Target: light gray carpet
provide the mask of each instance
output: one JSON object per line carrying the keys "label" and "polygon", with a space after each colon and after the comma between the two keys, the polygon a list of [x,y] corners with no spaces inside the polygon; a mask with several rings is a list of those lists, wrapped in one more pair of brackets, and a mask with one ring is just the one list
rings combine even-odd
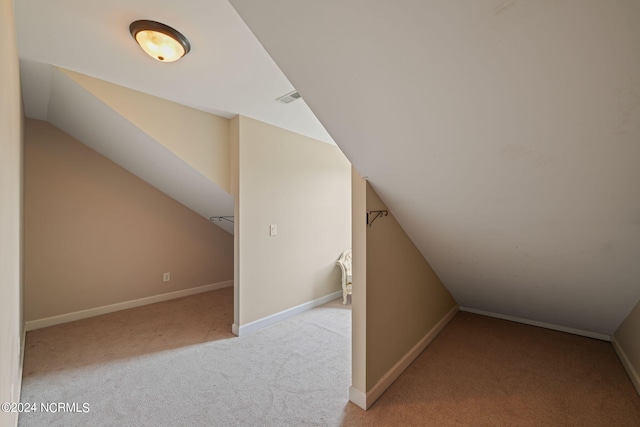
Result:
{"label": "light gray carpet", "polygon": [[610,343],[463,312],[457,314],[447,326],[367,412],[347,402],[350,379],[350,307],[341,306],[340,299],[241,338],[235,338],[228,329],[232,321],[233,290],[229,288],[30,332],[27,336],[22,402],[49,402],[90,403],[89,414],[22,414],[20,426],[326,426],[339,427],[454,426],[640,426],[640,399]]}
{"label": "light gray carpet", "polygon": [[[147,330],[141,330],[140,326],[128,325],[116,314],[101,316],[107,320],[86,320],[33,332],[28,339],[22,395],[22,402],[77,402],[81,408],[83,402],[90,404],[89,413],[23,413],[19,419],[19,426],[334,426],[340,425],[345,407],[348,403],[348,390],[351,380],[351,311],[337,300],[243,337],[232,337],[225,331],[220,333],[227,338],[209,337],[209,341],[197,339],[195,344],[164,349],[155,344],[163,337],[163,320],[147,319],[155,325]],[[84,328],[96,328],[84,344],[82,336],[69,340],[55,337],[57,328],[58,335],[83,328],[82,322],[90,324]],[[115,351],[114,357],[81,357],[77,355],[93,353],[83,346],[92,346],[93,350],[103,345],[100,353]],[[119,344],[129,346],[134,340],[140,348],[132,352],[108,349]],[[182,315],[168,302],[155,305],[177,317]],[[176,329],[175,321],[165,326],[169,332]],[[47,355],[59,361],[55,363],[47,363]],[[217,292],[229,293],[229,289],[211,292],[214,299]],[[203,294],[182,300],[210,297]],[[153,351],[145,351],[145,340]],[[102,343],[98,336],[104,336],[107,343]],[[118,333],[124,341],[119,342]]]}

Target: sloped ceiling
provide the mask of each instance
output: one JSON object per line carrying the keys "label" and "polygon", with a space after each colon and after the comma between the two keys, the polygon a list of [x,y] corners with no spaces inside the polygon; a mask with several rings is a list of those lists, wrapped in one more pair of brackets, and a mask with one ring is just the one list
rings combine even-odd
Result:
{"label": "sloped ceiling", "polygon": [[[276,103],[276,98],[295,89],[239,17],[227,0],[191,0],[179,2],[172,0],[119,0],[79,2],[75,0],[21,0],[15,2],[16,28],[26,112],[29,117],[46,120],[48,81],[39,79],[38,64],[50,64],[207,112],[228,118],[241,114],[332,144],[330,136],[311,112],[303,100],[287,105]],[[177,28],[191,41],[192,50],[186,57],[174,63],[160,63],[145,55],[129,33],[129,23],[139,19],[156,20]]]}
{"label": "sloped ceiling", "polygon": [[[233,215],[233,198],[196,171],[123,116],[60,72],[57,67],[72,71],[205,112],[228,118],[241,114],[332,144],[332,139],[302,99],[284,106],[275,99],[295,89],[226,0],[192,0],[181,2],[170,0],[112,0],[103,2],[64,0],[21,0],[14,3],[24,106],[27,117],[48,121],[205,217]],[[193,49],[186,57],[176,63],[162,64],[145,55],[128,32],[129,23],[138,19],[153,19],[175,27],[189,38]],[[226,221],[215,221],[230,233],[234,227]]]}
{"label": "sloped ceiling", "polygon": [[509,1],[500,0],[436,1],[369,1],[230,0],[233,5],[360,173],[367,177],[461,306],[610,335],[640,298],[640,8],[640,2],[619,0]]}
{"label": "sloped ceiling", "polygon": [[[192,166],[178,157],[172,152],[108,106],[100,99],[94,96],[60,70],[51,69],[48,121],[114,162],[206,218],[213,216],[233,216],[233,197]],[[213,222],[228,232],[233,234],[233,224],[226,222]]]}

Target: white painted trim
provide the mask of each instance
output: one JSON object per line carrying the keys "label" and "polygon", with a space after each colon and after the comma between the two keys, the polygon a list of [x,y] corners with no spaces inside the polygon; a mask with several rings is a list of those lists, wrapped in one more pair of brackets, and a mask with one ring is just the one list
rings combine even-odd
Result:
{"label": "white painted trim", "polygon": [[242,336],[283,320],[290,317],[326,303],[342,296],[342,289],[325,296],[299,305],[282,311],[243,325],[232,325],[232,331],[238,336]]}
{"label": "white painted trim", "polygon": [[366,410],[367,406],[366,404],[367,400],[367,396],[366,393],[362,392],[362,391],[351,386],[349,389],[349,401],[350,401],[355,404],[361,408]]}
{"label": "white painted trim", "polygon": [[233,323],[232,326],[232,333],[237,336],[238,336],[239,332],[239,328],[238,328],[237,324]]}
{"label": "white painted trim", "polygon": [[422,352],[458,312],[459,308],[456,304],[408,353],[407,353],[386,373],[380,379],[367,393],[363,400],[362,391],[350,387],[350,401],[355,404],[366,410],[374,403],[405,370]]}
{"label": "white painted trim", "polygon": [[611,337],[611,342],[615,350],[634,386],[640,396],[640,376],[627,356],[622,347],[614,336]]}
{"label": "white painted trim", "polygon": [[[17,393],[17,399],[14,393],[14,388],[12,387],[11,393],[11,397],[10,402],[21,402],[22,383],[25,353],[26,333],[26,329],[23,327],[22,339],[20,347],[19,364],[18,381],[15,387],[15,393]],[[18,421],[19,415],[15,418],[16,422],[15,426],[18,427]]]}
{"label": "white painted trim", "polygon": [[228,287],[233,286],[233,281],[227,281],[161,294],[123,302],[93,308],[35,320],[25,322],[25,330],[29,331],[55,325],[109,313],[150,304],[169,300]]}
{"label": "white painted trim", "polygon": [[607,341],[611,341],[611,336],[604,334],[567,327],[521,318],[475,309],[467,307],[460,307],[461,311],[473,313],[506,320],[544,328],[563,332],[597,339]]}

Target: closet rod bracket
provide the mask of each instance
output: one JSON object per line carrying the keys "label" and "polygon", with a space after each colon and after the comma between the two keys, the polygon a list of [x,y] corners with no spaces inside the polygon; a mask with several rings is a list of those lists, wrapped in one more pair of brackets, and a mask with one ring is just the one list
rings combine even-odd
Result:
{"label": "closet rod bracket", "polygon": [[[366,222],[369,227],[371,227],[374,221],[379,217],[388,216],[389,213],[388,210],[373,210],[371,211],[367,211],[366,214]],[[373,217],[372,219],[371,216],[372,215],[376,214]]]}
{"label": "closet rod bracket", "polygon": [[234,221],[234,216],[214,216],[209,218],[210,221],[216,221],[214,220],[223,221],[227,221],[233,223]]}

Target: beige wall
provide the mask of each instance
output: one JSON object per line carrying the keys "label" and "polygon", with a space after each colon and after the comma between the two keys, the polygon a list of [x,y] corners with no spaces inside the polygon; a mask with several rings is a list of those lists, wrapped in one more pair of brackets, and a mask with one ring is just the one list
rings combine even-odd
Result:
{"label": "beige wall", "polygon": [[639,302],[615,332],[614,337],[615,341],[626,357],[625,366],[639,394],[640,392],[640,300]]}
{"label": "beige wall", "polygon": [[[237,199],[236,221],[239,227],[239,257],[239,327],[249,323],[340,290],[340,272],[335,262],[341,252],[351,245],[351,165],[338,148],[246,117],[239,117],[238,139],[239,191]],[[268,236],[271,223],[278,226],[277,236]]]}
{"label": "beige wall", "polygon": [[[0,0],[0,51],[2,55],[0,62],[0,294],[0,402],[18,402],[20,397],[21,373],[22,323],[22,170],[22,112],[17,50],[14,29],[12,0]],[[17,414],[0,412],[0,425],[8,426],[17,425]]]}
{"label": "beige wall", "polygon": [[352,167],[352,239],[353,263],[352,267],[353,279],[352,310],[352,387],[356,389],[362,393],[366,391],[367,366],[366,362],[367,358],[367,227],[364,219],[366,214],[367,188],[366,180],[360,176],[356,170]]}
{"label": "beige wall", "polygon": [[[25,319],[29,321],[230,280],[233,276],[233,237],[197,214],[46,122],[27,119],[25,133]],[[171,282],[162,282],[162,272],[171,272]]]}
{"label": "beige wall", "polygon": [[[230,192],[234,197],[234,294],[234,327],[240,326],[239,313],[239,293],[240,273],[239,250],[240,244],[239,235],[240,237],[239,220],[239,154],[239,126],[240,116],[236,116],[230,120],[229,158],[229,174]],[[239,333],[235,329],[234,333]]]}
{"label": "beige wall", "polygon": [[59,68],[61,71],[120,114],[195,169],[229,193],[228,145],[229,141],[229,119],[214,115],[140,92],[64,69]]}
{"label": "beige wall", "polygon": [[[366,390],[368,391],[440,321],[456,306],[456,302],[418,250],[391,214],[386,217],[379,218],[367,229],[366,242],[366,299],[367,303],[366,340],[367,349],[366,366]],[[388,209],[368,182],[367,182],[366,201],[367,211]]]}

